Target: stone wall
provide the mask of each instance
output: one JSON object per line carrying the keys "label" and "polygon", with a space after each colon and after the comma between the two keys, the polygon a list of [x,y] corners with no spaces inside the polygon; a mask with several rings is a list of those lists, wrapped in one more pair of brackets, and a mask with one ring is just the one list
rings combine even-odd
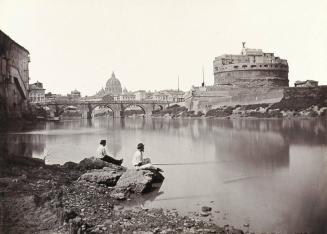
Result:
{"label": "stone wall", "polygon": [[0,118],[20,118],[26,112],[28,112],[28,100],[29,78],[29,72],[28,65],[30,60],[29,56],[29,52],[24,48],[15,42],[8,36],[0,30]]}
{"label": "stone wall", "polygon": [[279,102],[283,97],[283,88],[255,88],[247,89],[235,88],[231,88],[228,90],[225,89],[221,91],[201,92],[195,92],[193,96],[185,100],[185,105],[189,110],[197,112],[200,111],[205,113],[211,109],[226,105],[227,106],[243,105],[265,103],[272,103]]}
{"label": "stone wall", "polygon": [[281,110],[304,110],[316,106],[317,110],[323,107],[327,107],[327,86],[319,86],[317,87],[296,87],[286,88],[284,89],[283,98],[279,103],[274,104],[274,107]]}
{"label": "stone wall", "polygon": [[216,85],[230,85],[234,87],[245,88],[271,87],[288,87],[289,83],[288,76],[288,70],[281,70],[275,69],[273,70],[241,70],[235,71],[217,72],[213,75],[215,80],[214,83]]}
{"label": "stone wall", "polygon": [[277,88],[237,89],[231,89],[228,91],[225,90],[221,92],[217,91],[207,92],[197,92],[185,101],[185,105],[190,111],[201,112],[205,113],[210,110],[222,106],[226,106],[245,105],[265,103],[272,104],[274,108],[282,110],[301,110],[306,109],[312,106],[317,106],[318,108],[327,107],[327,86],[319,86],[317,87],[293,87]]}
{"label": "stone wall", "polygon": [[311,87],[293,87],[285,88],[284,91],[284,99],[304,99],[321,100],[326,100],[327,98],[327,85],[323,85],[325,86]]}

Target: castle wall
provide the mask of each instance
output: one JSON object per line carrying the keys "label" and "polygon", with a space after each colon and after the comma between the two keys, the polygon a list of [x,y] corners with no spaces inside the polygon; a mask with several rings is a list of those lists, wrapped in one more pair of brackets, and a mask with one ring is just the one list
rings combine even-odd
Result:
{"label": "castle wall", "polygon": [[302,100],[308,99],[319,102],[324,101],[327,103],[327,85],[323,85],[325,86],[311,87],[293,87],[285,88],[283,93],[284,99],[304,99]]}
{"label": "castle wall", "polygon": [[226,105],[227,106],[243,105],[265,103],[275,103],[280,101],[283,97],[284,93],[283,88],[245,88],[247,89],[239,88],[231,88],[227,91],[225,87],[223,90],[200,92],[198,91],[193,94],[193,96],[185,100],[185,105],[188,109],[196,112],[200,111],[205,113],[211,109]]}
{"label": "castle wall", "polygon": [[244,88],[265,87],[288,87],[289,83],[288,76],[288,70],[281,70],[275,69],[269,70],[239,70],[220,72],[216,72],[214,75],[214,85],[228,85],[236,87]]}
{"label": "castle wall", "polygon": [[295,109],[304,109],[314,105],[323,106],[327,105],[327,86],[319,86],[317,87],[291,87],[269,88],[253,88],[249,89],[235,88],[231,88],[227,92],[225,88],[223,91],[196,92],[189,98],[185,101],[185,105],[188,109],[196,112],[200,111],[205,113],[211,109],[214,109],[220,106],[229,106],[242,105],[266,103],[277,104],[276,108],[288,110]]}

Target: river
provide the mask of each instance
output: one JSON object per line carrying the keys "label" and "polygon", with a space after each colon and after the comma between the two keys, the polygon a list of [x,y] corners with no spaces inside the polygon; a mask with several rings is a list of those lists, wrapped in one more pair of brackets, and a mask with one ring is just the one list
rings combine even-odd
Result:
{"label": "river", "polygon": [[160,164],[166,178],[159,191],[146,196],[140,202],[149,207],[175,208],[182,214],[190,215],[201,210],[201,206],[209,206],[213,208],[212,216],[203,218],[215,222],[220,225],[228,224],[245,229],[244,224],[249,224],[249,231],[262,232],[290,233],[301,232],[327,233],[327,120],[281,120],[247,119],[229,120],[207,119],[195,119],[129,118],[123,119],[101,118],[90,121],[86,120],[75,120],[56,123],[41,123],[35,126],[17,128],[0,134],[0,151],[8,154],[23,155],[29,157],[46,158],[47,163],[62,164],[67,161],[79,162],[83,158],[93,156],[100,140],[106,138],[111,154],[124,158],[124,166],[131,167],[131,160],[137,144],[142,141],[145,145],[145,155],[151,157],[153,163]]}

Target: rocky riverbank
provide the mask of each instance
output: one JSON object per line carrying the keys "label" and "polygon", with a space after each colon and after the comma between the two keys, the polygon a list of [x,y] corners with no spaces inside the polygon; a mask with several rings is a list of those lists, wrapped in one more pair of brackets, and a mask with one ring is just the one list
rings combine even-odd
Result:
{"label": "rocky riverbank", "polygon": [[155,117],[168,117],[173,118],[196,117],[206,117],[210,118],[214,117],[221,118],[239,118],[243,117],[262,118],[309,118],[318,117],[327,118],[327,99],[323,98],[319,99],[305,98],[301,97],[299,98],[295,97],[293,98],[283,98],[280,102],[276,103],[270,103],[252,104],[246,105],[224,106],[220,106],[209,110],[205,113],[200,111],[196,113],[195,111],[190,111],[185,107],[180,106],[176,104],[164,110],[154,112],[153,115]]}
{"label": "rocky riverbank", "polygon": [[[18,157],[0,157],[0,233],[244,233],[240,230],[236,230],[232,227],[226,226],[222,228],[210,222],[205,222],[195,218],[180,215],[175,211],[160,209],[148,209],[140,205],[129,206],[128,204],[142,197],[144,193],[154,192],[164,179],[163,175],[156,171],[129,169],[111,164],[92,158],[85,159],[78,163],[68,162],[63,165],[46,165],[43,160]],[[211,207],[203,207],[203,215],[210,216]]]}

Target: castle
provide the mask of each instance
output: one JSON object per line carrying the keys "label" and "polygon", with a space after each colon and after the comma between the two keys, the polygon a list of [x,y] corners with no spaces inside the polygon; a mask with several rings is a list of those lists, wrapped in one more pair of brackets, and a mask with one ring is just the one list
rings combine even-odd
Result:
{"label": "castle", "polygon": [[194,87],[185,95],[186,106],[191,110],[197,111],[200,110],[204,112],[208,111],[216,106],[229,105],[264,103],[272,103],[280,101],[283,96],[283,91],[285,87],[289,87],[289,82],[288,75],[289,69],[287,60],[279,58],[272,53],[264,52],[260,49],[250,49],[245,47],[245,42],[243,42],[243,47],[241,53],[237,55],[231,54],[226,54],[216,57],[213,62],[214,84],[207,86],[203,82],[201,87]]}
{"label": "castle", "polygon": [[250,49],[245,47],[245,42],[243,42],[243,48],[241,54],[239,55],[226,54],[216,57],[213,62],[214,72],[214,85],[235,87],[242,88],[271,87],[288,87],[289,85],[288,75],[289,69],[287,60],[274,56],[274,53],[270,53],[264,52],[260,49]]}

